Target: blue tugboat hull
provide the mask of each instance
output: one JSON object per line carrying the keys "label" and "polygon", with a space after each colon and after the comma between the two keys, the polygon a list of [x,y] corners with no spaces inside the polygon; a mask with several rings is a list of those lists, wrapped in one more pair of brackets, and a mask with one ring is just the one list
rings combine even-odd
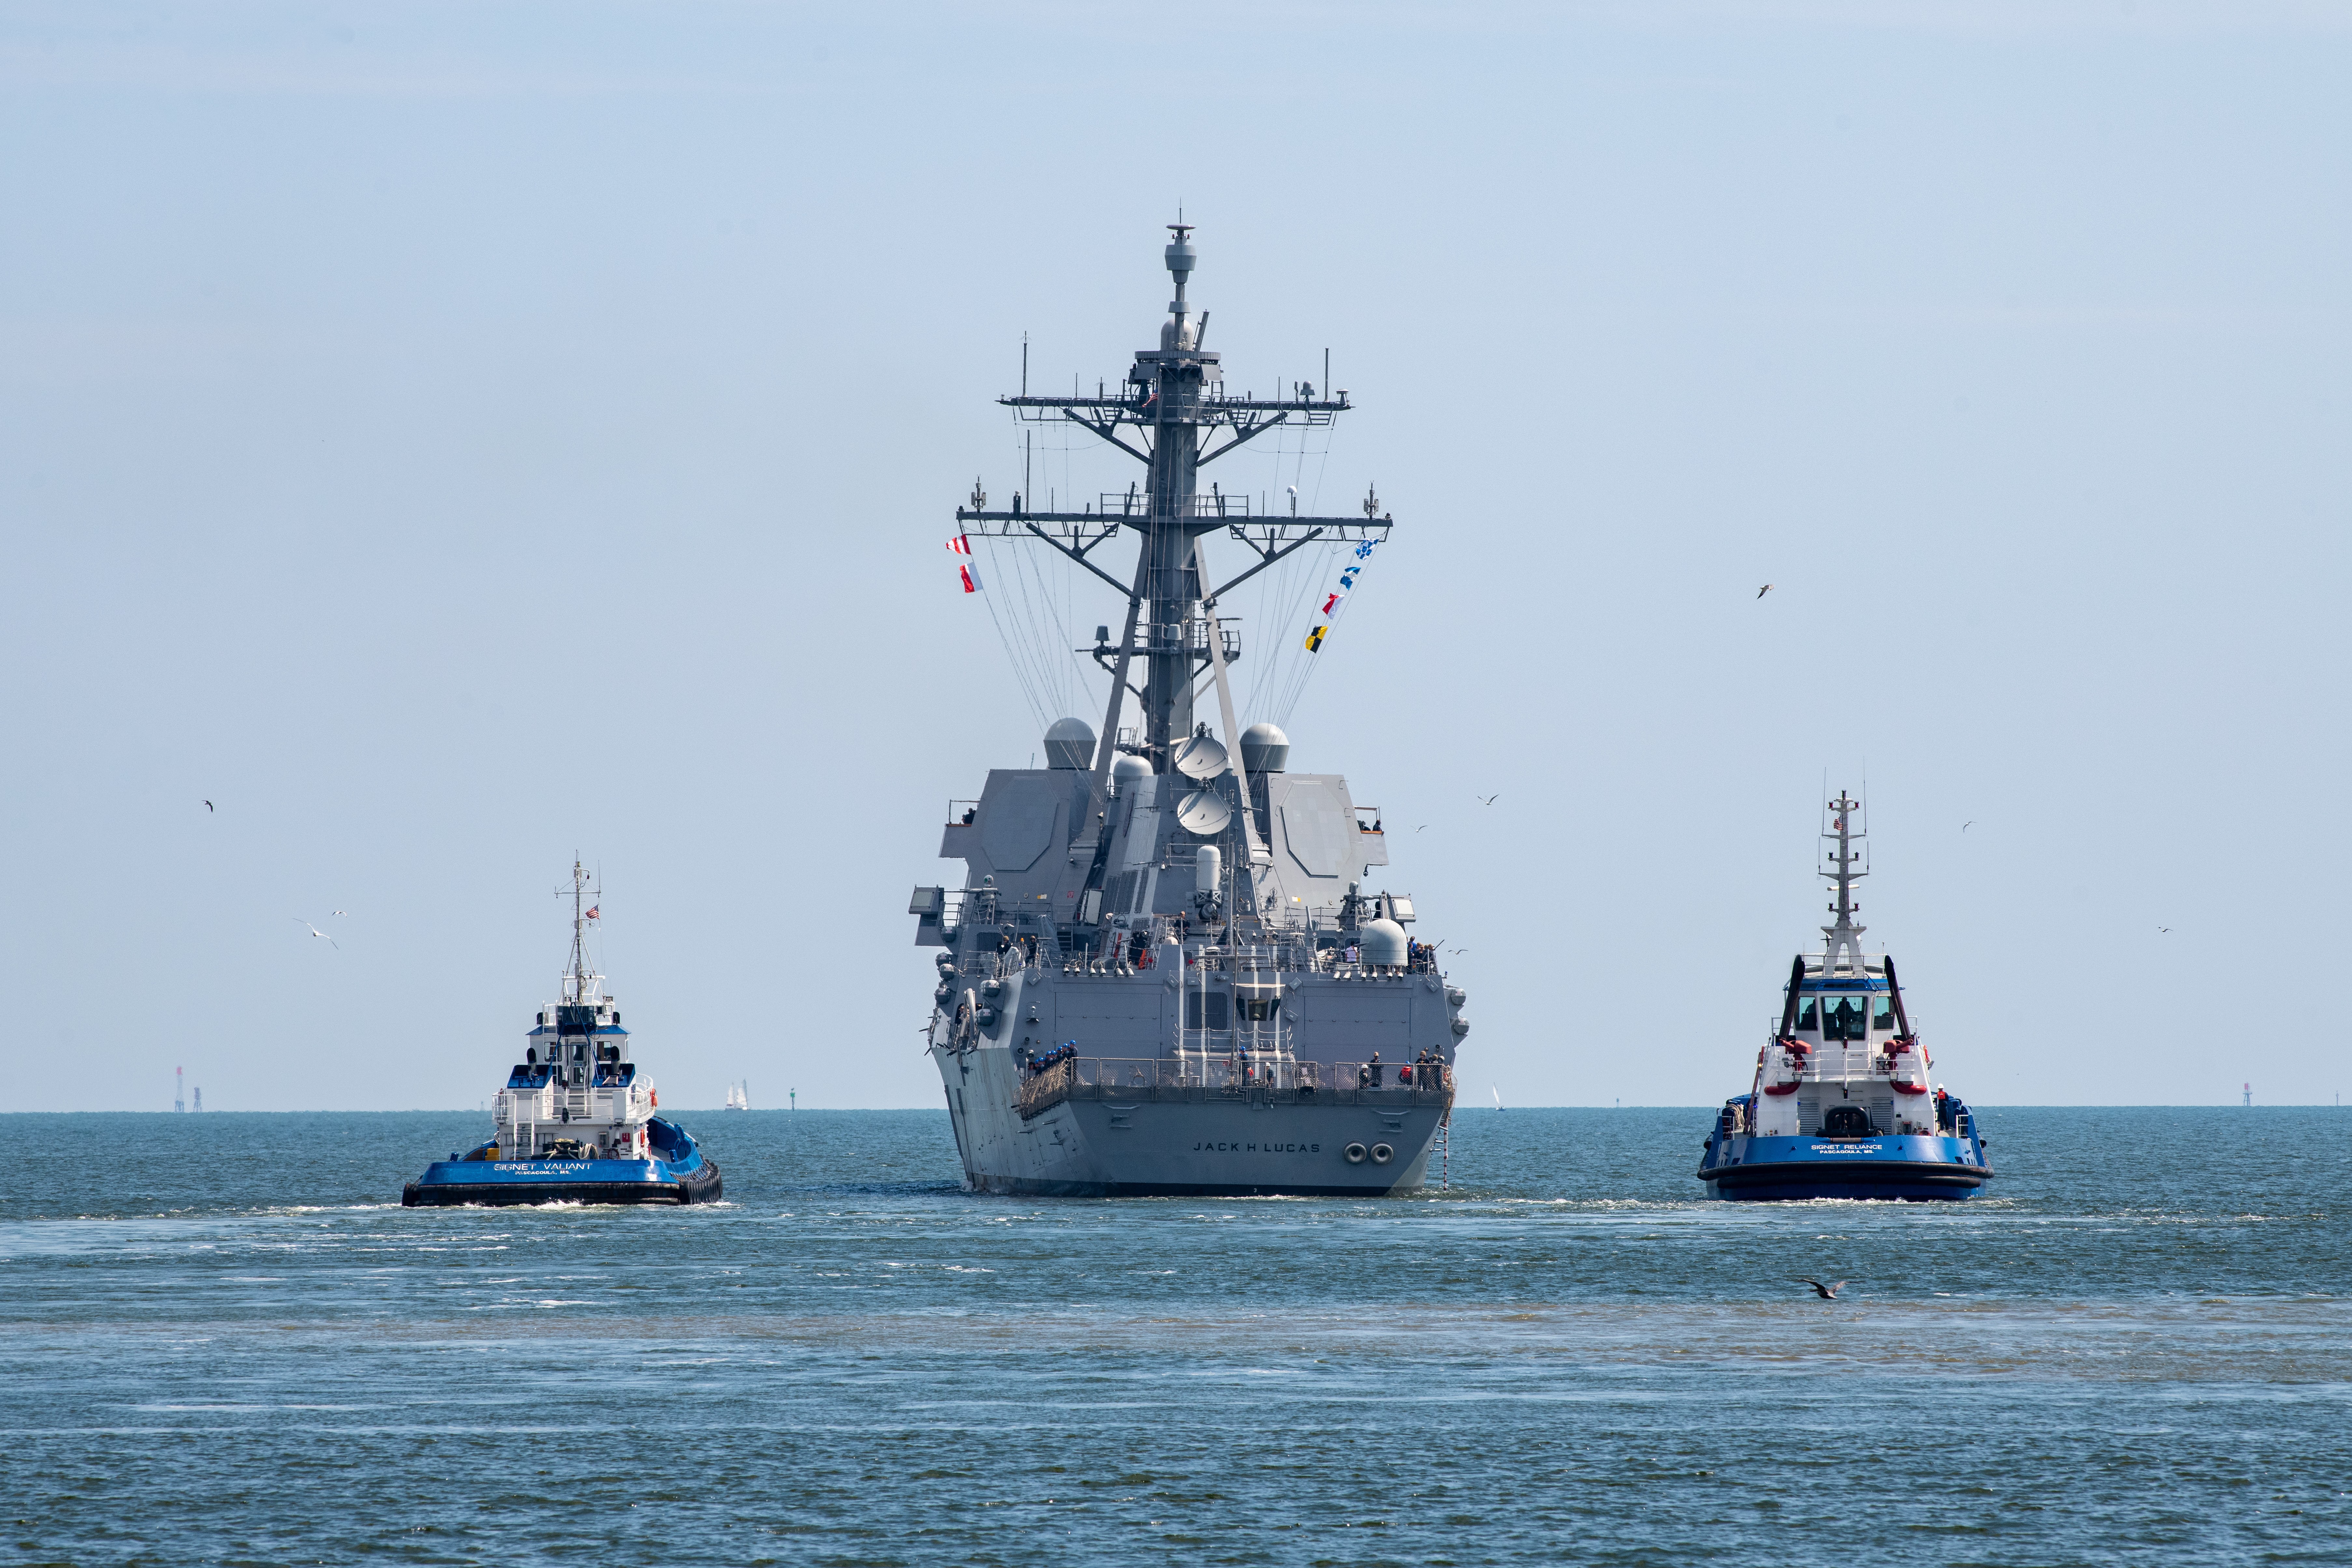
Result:
{"label": "blue tugboat hull", "polygon": [[718,1167],[688,1140],[682,1160],[493,1160],[467,1158],[434,1162],[419,1180],[405,1184],[403,1206],[506,1205],[570,1203],[617,1205],[684,1205],[715,1203],[722,1196]]}
{"label": "blue tugboat hull", "polygon": [[1783,1201],[1828,1198],[1951,1202],[1975,1195],[1992,1174],[1973,1138],[1885,1135],[1854,1139],[1719,1135],[1709,1140],[1706,1158],[1696,1173],[1714,1197],[1738,1201]]}

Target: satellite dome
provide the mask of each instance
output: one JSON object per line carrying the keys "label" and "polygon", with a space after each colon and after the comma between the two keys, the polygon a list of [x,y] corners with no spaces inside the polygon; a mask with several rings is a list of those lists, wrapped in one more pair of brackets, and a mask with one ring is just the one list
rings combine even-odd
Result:
{"label": "satellite dome", "polygon": [[1135,781],[1151,775],[1150,764],[1140,757],[1122,752],[1112,763],[1110,773],[1113,794],[1123,794],[1128,786]]}
{"label": "satellite dome", "polygon": [[1270,722],[1260,722],[1247,727],[1241,738],[1241,751],[1244,768],[1252,774],[1286,771],[1289,744],[1286,734],[1277,726]]}
{"label": "satellite dome", "polygon": [[1406,964],[1408,956],[1408,938],[1402,925],[1386,919],[1376,919],[1362,925],[1359,939],[1363,963],[1370,966],[1402,968]]}
{"label": "satellite dome", "polygon": [[1090,726],[1078,718],[1066,717],[1055,721],[1045,733],[1045,748],[1049,769],[1088,769],[1094,762],[1095,735]]}

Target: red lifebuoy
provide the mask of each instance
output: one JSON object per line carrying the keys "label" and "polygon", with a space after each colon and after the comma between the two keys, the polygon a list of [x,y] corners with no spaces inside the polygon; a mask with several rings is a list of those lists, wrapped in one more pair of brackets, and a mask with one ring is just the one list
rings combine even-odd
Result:
{"label": "red lifebuoy", "polygon": [[1929,1091],[1925,1084],[1915,1084],[1901,1082],[1894,1082],[1889,1086],[1895,1093],[1910,1095],[1923,1095]]}
{"label": "red lifebuoy", "polygon": [[1801,1081],[1791,1081],[1787,1083],[1767,1085],[1764,1089],[1764,1093],[1769,1096],[1783,1096],[1796,1092],[1801,1086]]}

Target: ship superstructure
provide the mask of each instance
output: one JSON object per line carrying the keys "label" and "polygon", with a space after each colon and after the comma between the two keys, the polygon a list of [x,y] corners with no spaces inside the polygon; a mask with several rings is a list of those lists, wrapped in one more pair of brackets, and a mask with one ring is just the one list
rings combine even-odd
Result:
{"label": "ship superstructure", "polygon": [[1972,1196],[1991,1175],[1974,1113],[1931,1079],[1932,1058],[1911,1022],[1892,955],[1864,950],[1853,885],[1868,875],[1858,803],[1843,793],[1829,806],[1822,875],[1832,882],[1833,923],[1822,929],[1826,942],[1820,955],[1799,954],[1793,962],[1778,1024],[1759,1054],[1751,1090],[1727,1102],[1710,1132],[1698,1177],[1715,1196],[1743,1199],[1846,1198],[1952,1199]]}
{"label": "ship superstructure", "polygon": [[569,891],[573,902],[572,948],[557,1000],[539,1008],[523,1056],[493,1101],[494,1133],[488,1142],[433,1164],[403,1192],[405,1206],[559,1202],[685,1204],[717,1202],[722,1189],[717,1168],[683,1128],[657,1114],[658,1093],[634,1060],[617,1000],[604,991],[604,976],[589,966],[585,931],[600,912],[589,900],[588,873],[576,861]]}
{"label": "ship superstructure", "polygon": [[[941,949],[926,1041],[939,1068],[968,1182],[977,1190],[1030,1194],[1383,1194],[1418,1187],[1450,1108],[1465,996],[1416,939],[1410,897],[1364,890],[1362,879],[1389,861],[1384,826],[1337,774],[1292,772],[1289,739],[1271,722],[1239,730],[1226,670],[1242,650],[1216,605],[1237,584],[1317,540],[1377,543],[1392,521],[1370,492],[1358,516],[1266,516],[1201,479],[1201,468],[1277,426],[1328,426],[1349,397],[1301,383],[1286,399],[1229,395],[1187,289],[1197,253],[1181,222],[1164,253],[1176,295],[1158,335],[1115,391],[1001,399],[1024,419],[1078,426],[1144,465],[1139,483],[1078,511],[988,509],[981,488],[956,517],[965,534],[1041,543],[1066,554],[1125,600],[1121,628],[1099,627],[1092,655],[1111,677],[1102,729],[1066,717],[1046,731],[1044,768],[991,770],[977,800],[951,805],[940,853],[965,863],[963,886],[917,889],[917,944]],[[1097,547],[1130,536],[1139,548],[1129,581],[1102,570]],[[1235,541],[1253,559],[1217,584],[1205,544]],[[1214,692],[1215,722],[1195,716],[1195,693]]]}

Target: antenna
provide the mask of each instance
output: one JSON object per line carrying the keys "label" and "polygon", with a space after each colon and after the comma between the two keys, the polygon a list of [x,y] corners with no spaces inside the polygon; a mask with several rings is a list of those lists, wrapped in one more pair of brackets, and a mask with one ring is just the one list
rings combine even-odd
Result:
{"label": "antenna", "polygon": [[1853,900],[1853,883],[1868,875],[1864,857],[1854,850],[1854,844],[1866,836],[1864,830],[1855,826],[1853,819],[1863,805],[1843,793],[1828,805],[1832,831],[1822,834],[1823,839],[1833,839],[1836,847],[1828,857],[1832,868],[1817,872],[1834,883],[1834,897],[1830,908],[1837,918],[1834,926],[1822,928],[1827,940],[1822,971],[1824,979],[1841,969],[1841,954],[1853,975],[1863,975],[1867,972],[1858,938],[1866,928],[1853,921],[1859,906]]}
{"label": "antenna", "polygon": [[175,1113],[185,1113],[184,1068],[175,1067],[175,1085],[173,1109]]}
{"label": "antenna", "polygon": [[[593,879],[593,887],[583,861],[576,858],[570,888],[560,887],[554,891],[560,898],[568,892],[574,901],[573,930],[568,966],[562,980],[562,1002],[581,1005],[594,1000],[603,975],[588,969],[584,951],[584,927],[591,918],[600,918],[601,872]],[[588,901],[592,892],[598,902]]]}

